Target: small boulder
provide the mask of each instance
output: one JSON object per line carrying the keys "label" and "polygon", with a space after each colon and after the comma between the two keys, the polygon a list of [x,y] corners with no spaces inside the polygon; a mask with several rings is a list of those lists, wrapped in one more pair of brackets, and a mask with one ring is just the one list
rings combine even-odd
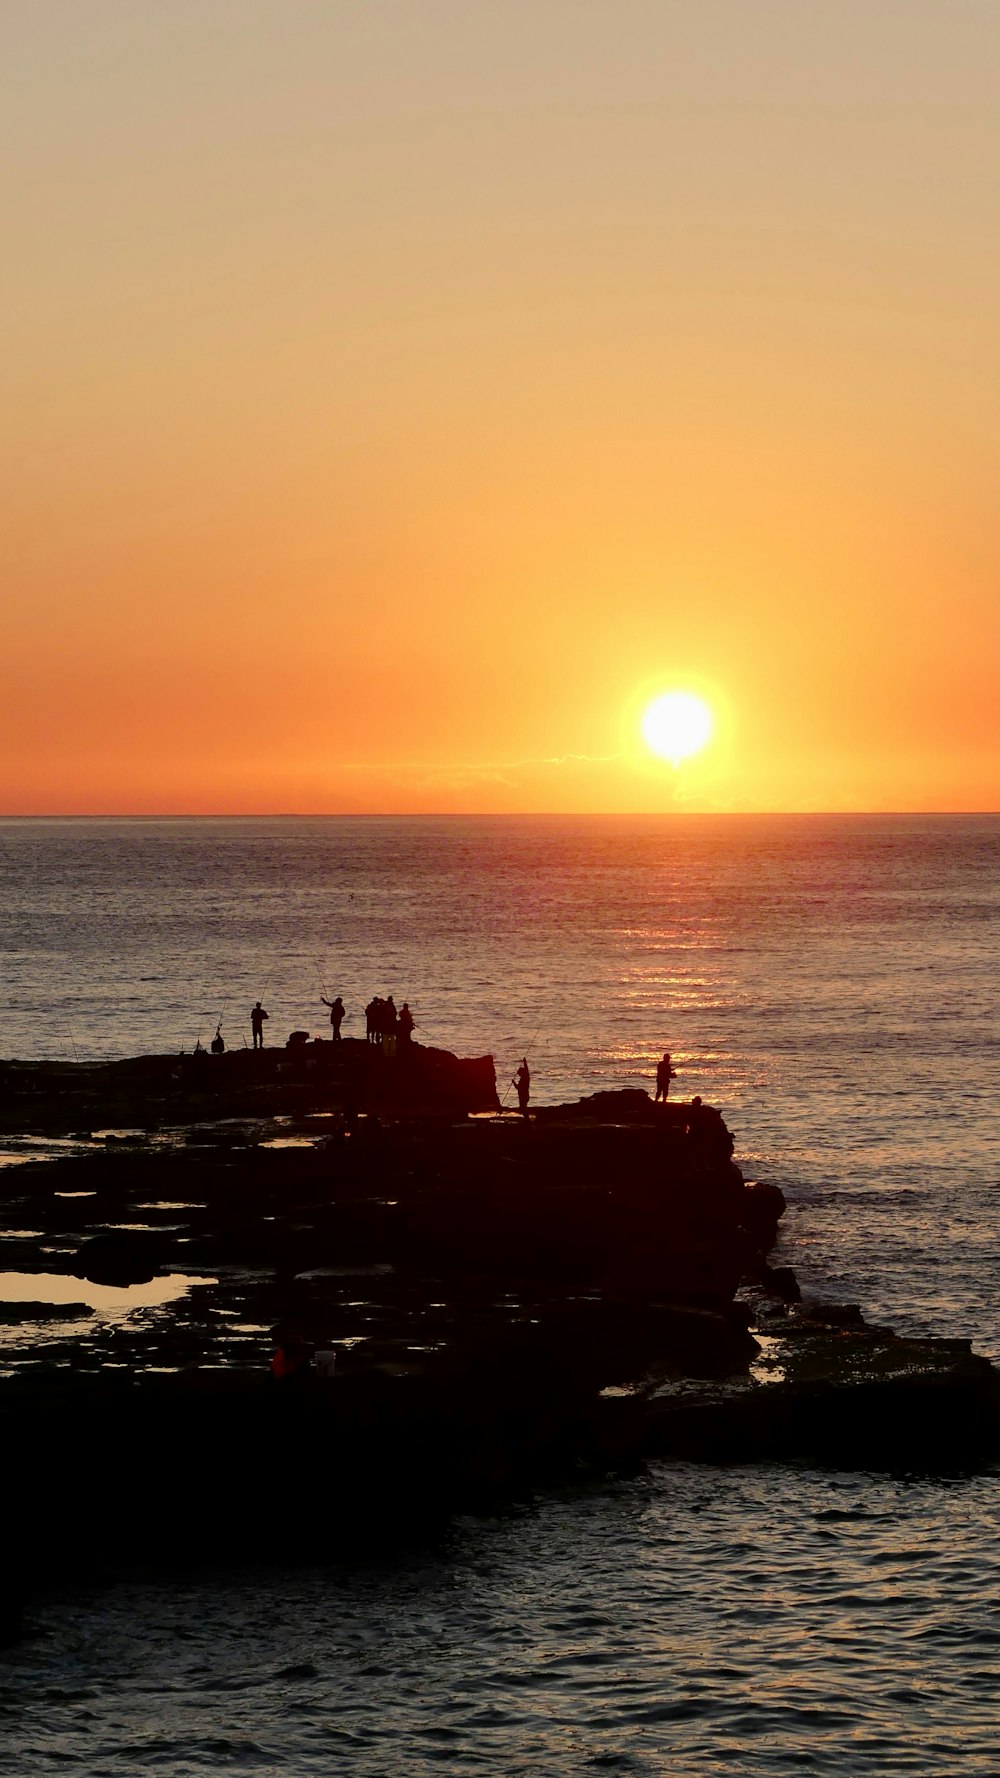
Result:
{"label": "small boulder", "polygon": [[789,1266],[772,1266],[765,1263],[761,1271],[761,1283],[768,1294],[788,1303],[798,1303],[801,1298],[801,1290],[793,1269]]}
{"label": "small boulder", "polygon": [[78,1250],[70,1274],[97,1284],[125,1287],[152,1281],[163,1262],[169,1244],[160,1237],[116,1232],[97,1236],[84,1242]]}

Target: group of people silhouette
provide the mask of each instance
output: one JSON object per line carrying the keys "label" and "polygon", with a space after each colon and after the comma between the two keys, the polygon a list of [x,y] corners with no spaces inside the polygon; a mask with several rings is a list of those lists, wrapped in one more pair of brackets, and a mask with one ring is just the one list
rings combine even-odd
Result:
{"label": "group of people silhouette", "polygon": [[406,1001],[397,1011],[392,994],[385,998],[376,996],[365,1006],[366,1032],[366,1041],[377,1045],[398,1040],[404,1044],[411,1042],[415,1021]]}
{"label": "group of people silhouette", "polygon": [[[411,1041],[416,1022],[406,1000],[398,1010],[390,994],[385,998],[374,996],[365,1009],[366,1039],[369,1043],[394,1048],[397,1040],[404,1045]],[[321,1003],[328,1008],[332,1042],[341,1042],[341,1029],[346,1013],[345,1004],[339,993],[332,1000],[321,994]],[[250,1013],[253,1050],[264,1048],[263,1025],[270,1017],[260,1000],[256,1000]],[[214,1055],[221,1055],[226,1051],[220,1020],[209,1048]],[[205,1054],[199,1037],[194,1052]]]}
{"label": "group of people silhouette", "polygon": [[[366,1041],[395,1053],[396,1043],[409,1044],[416,1023],[406,1000],[398,1010],[391,994],[384,998],[375,995],[365,1007]],[[665,1050],[656,1067],[656,1086],[654,1103],[668,1101],[670,1083],[676,1076],[670,1052]],[[531,1076],[525,1056],[510,1084],[516,1088],[519,1113],[525,1120],[528,1116]],[[329,1009],[332,1041],[339,1042],[346,1008],[340,994],[331,1000],[321,995],[321,1003]],[[250,1016],[254,1050],[264,1047],[263,1025],[269,1016],[259,999],[253,1006]],[[225,1052],[220,1020],[210,1047],[214,1055]],[[700,1098],[693,1101],[697,1114],[711,1109],[703,1106]]]}

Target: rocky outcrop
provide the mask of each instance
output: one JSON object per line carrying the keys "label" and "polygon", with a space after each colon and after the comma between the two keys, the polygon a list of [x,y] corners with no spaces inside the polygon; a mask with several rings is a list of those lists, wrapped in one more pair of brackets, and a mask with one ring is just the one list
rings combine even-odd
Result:
{"label": "rocky outcrop", "polygon": [[456,1116],[498,1108],[493,1057],[463,1058],[412,1042],[398,1047],[392,1056],[360,1040],[331,1041],[316,1039],[288,1048],[230,1050],[217,1057],[206,1051],[179,1056],[155,1055],[101,1063],[8,1061],[0,1064],[0,1134],[75,1135],[89,1141],[91,1131],[109,1129],[111,1144],[122,1141],[122,1130],[148,1130],[227,1118],[264,1118],[329,1110],[333,1106],[392,1115],[407,1108]]}
{"label": "rocky outcrop", "polygon": [[[744,1180],[718,1112],[682,1102],[653,1107],[645,1093],[602,1094],[531,1117],[467,1117],[455,1107],[496,1103],[491,1059],[467,1062],[415,1047],[399,1071],[361,1045],[307,1045],[266,1056],[237,1055],[200,1095],[198,1122],[170,1142],[102,1144],[71,1160],[6,1170],[9,1240],[20,1270],[61,1273],[129,1291],[173,1268],[200,1280],[168,1313],[70,1326],[50,1363],[20,1346],[0,1390],[8,1439],[7,1522],[67,1560],[74,1550],[102,1547],[118,1560],[174,1553],[278,1555],[336,1545],[339,1527],[374,1534],[554,1480],[665,1456],[717,1461],[796,1457],[850,1463],[977,1461],[1000,1449],[996,1372],[955,1342],[900,1342],[848,1305],[802,1307],[794,1274],[771,1261],[784,1200],[776,1186]],[[137,1129],[177,1076],[159,1057],[111,1067],[122,1124]],[[268,1375],[272,1329],[284,1343],[338,1353],[332,1380],[302,1370],[278,1383]],[[63,1110],[73,1127],[101,1128],[93,1076],[80,1087],[85,1103]],[[198,1060],[198,1077],[230,1061],[226,1057]],[[186,1058],[178,1091],[189,1093]]]}
{"label": "rocky outcrop", "polygon": [[651,1390],[646,1405],[645,1451],[650,1455],[709,1462],[804,1461],[841,1469],[861,1468],[953,1472],[995,1459],[1000,1449],[1000,1373],[987,1361],[973,1354],[967,1340],[903,1339],[888,1329],[867,1326],[860,1316],[847,1326],[835,1305],[832,1311],[792,1310],[781,1329],[762,1336],[767,1356],[746,1378],[696,1383],[668,1380]]}

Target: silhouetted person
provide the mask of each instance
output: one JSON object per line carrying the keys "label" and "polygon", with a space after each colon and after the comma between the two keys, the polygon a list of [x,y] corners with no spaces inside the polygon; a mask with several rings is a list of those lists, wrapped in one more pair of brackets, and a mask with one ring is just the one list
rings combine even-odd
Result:
{"label": "silhouetted person", "polygon": [[676,1071],[672,1068],[670,1052],[664,1051],[662,1059],[658,1063],[656,1069],[656,1090],[654,1104],[662,1098],[664,1104],[668,1100],[670,1080],[676,1078]]}
{"label": "silhouetted person", "polygon": [[400,1040],[404,1045],[411,1041],[415,1021],[405,1000],[398,1014],[398,1032]]}
{"label": "silhouetted person", "polygon": [[215,1035],[212,1040],[210,1047],[213,1054],[220,1055],[225,1051],[225,1043],[221,1033],[221,1022],[217,1027]]}
{"label": "silhouetted person", "polygon": [[690,1141],[700,1157],[704,1160],[716,1161],[731,1158],[734,1147],[734,1141],[718,1108],[704,1104],[698,1095],[691,1100],[688,1116],[688,1132]]}
{"label": "silhouetted person", "polygon": [[268,1013],[263,1009],[260,1000],[254,1006],[251,1012],[251,1025],[254,1051],[258,1048],[263,1048],[263,1022],[268,1019]]}
{"label": "silhouetted person", "polygon": [[381,1027],[384,1036],[395,1037],[397,1029],[397,1010],[391,993],[386,999],[383,1005]]}
{"label": "silhouetted person", "polygon": [[382,1002],[376,996],[365,1007],[366,1029],[366,1041],[373,1043],[378,1041],[380,1035],[379,1016]]}
{"label": "silhouetted person", "polygon": [[519,1110],[522,1117],[527,1119],[530,1093],[530,1073],[526,1058],[523,1057],[514,1079],[514,1083],[517,1093]]}
{"label": "silhouetted person", "polygon": [[321,1002],[330,1008],[330,1019],[332,1039],[335,1043],[341,1041],[341,1035],[340,1030],[345,1011],[342,997],[338,994],[332,1002],[321,995]]}

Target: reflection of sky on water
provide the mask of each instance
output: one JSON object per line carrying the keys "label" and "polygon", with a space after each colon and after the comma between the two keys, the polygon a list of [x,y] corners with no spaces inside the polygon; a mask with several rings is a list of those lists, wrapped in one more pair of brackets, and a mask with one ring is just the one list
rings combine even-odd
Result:
{"label": "reflection of sky on water", "polygon": [[765,1335],[758,1331],[753,1335],[760,1350],[749,1366],[749,1375],[756,1383],[769,1384],[784,1382],[786,1373],[782,1360],[784,1353],[786,1342],[776,1337]]}
{"label": "reflection of sky on water", "polygon": [[[64,1274],[11,1272],[0,1273],[0,1375],[11,1375],[17,1366],[36,1361],[107,1366],[133,1362],[131,1343],[147,1322],[151,1339],[153,1327],[176,1314],[194,1287],[215,1284],[215,1277],[174,1273],[158,1277],[146,1283],[123,1286],[102,1285]],[[131,1348],[127,1352],[118,1347],[122,1340]]]}
{"label": "reflection of sky on water", "polygon": [[85,1153],[89,1151],[89,1145],[76,1139],[44,1136],[21,1135],[13,1136],[0,1136],[0,1168],[14,1167],[27,1163]]}
{"label": "reflection of sky on water", "polygon": [[101,1318],[120,1318],[142,1309],[155,1308],[174,1301],[191,1287],[216,1283],[213,1277],[171,1274],[155,1278],[148,1283],[125,1286],[103,1285],[63,1274],[11,1272],[0,1273],[0,1313],[4,1303],[38,1302],[57,1305],[63,1303],[86,1303]]}
{"label": "reflection of sky on water", "polygon": [[205,1202],[157,1200],[157,1201],[137,1203],[135,1209],[145,1211],[155,1210],[162,1211],[202,1210],[207,1207]]}

